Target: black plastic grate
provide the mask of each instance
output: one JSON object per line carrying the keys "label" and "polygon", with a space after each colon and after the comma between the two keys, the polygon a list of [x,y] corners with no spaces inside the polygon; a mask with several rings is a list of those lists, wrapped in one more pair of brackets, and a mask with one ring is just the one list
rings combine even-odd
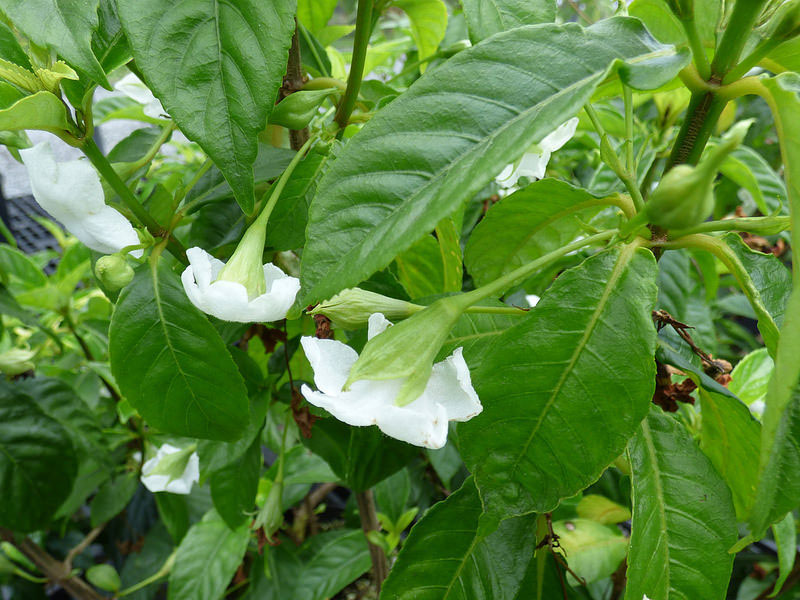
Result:
{"label": "black plastic grate", "polygon": [[[59,249],[57,241],[47,229],[33,219],[32,217],[42,217],[53,220],[35,201],[32,196],[23,196],[12,199],[4,199],[0,196],[0,214],[16,239],[19,249],[27,255],[48,249]],[[44,270],[48,275],[56,269],[57,260],[51,260]]]}

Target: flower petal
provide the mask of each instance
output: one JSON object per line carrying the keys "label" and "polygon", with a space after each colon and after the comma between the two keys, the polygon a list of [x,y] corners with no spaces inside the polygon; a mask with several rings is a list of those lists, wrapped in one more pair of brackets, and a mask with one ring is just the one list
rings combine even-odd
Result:
{"label": "flower petal", "polygon": [[478,396],[472,385],[469,369],[463,357],[463,349],[459,347],[448,358],[434,365],[432,375],[420,400],[428,399],[445,408],[448,420],[466,421],[482,412],[482,406]]}
{"label": "flower petal", "polygon": [[558,127],[552,132],[543,138],[539,144],[541,148],[549,153],[554,152],[559,149],[574,136],[579,120],[577,117],[573,117]]}
{"label": "flower petal", "polygon": [[448,415],[445,407],[437,403],[429,404],[418,400],[403,407],[399,407],[393,404],[385,405],[378,415],[378,427],[389,436],[414,445],[434,449],[442,448],[446,444],[448,429]]}
{"label": "flower petal", "polygon": [[515,172],[516,180],[523,176],[533,179],[541,179],[545,177],[546,172],[546,168],[551,156],[551,152],[547,150],[543,150],[536,152],[526,152],[523,156],[518,167]]}
{"label": "flower petal", "polygon": [[314,381],[316,385],[323,393],[333,395],[340,394],[349,374],[351,368],[358,358],[356,351],[349,346],[336,340],[326,339],[319,339],[314,337],[304,336],[301,340],[301,344],[314,372]]}
{"label": "flower petal", "polygon": [[162,118],[167,114],[159,100],[155,97],[150,89],[133,73],[129,73],[114,85],[114,89],[122,93],[142,105],[144,114],[152,118]]}
{"label": "flower petal", "polygon": [[381,313],[373,313],[368,318],[368,328],[367,339],[369,340],[383,332],[393,324]]}

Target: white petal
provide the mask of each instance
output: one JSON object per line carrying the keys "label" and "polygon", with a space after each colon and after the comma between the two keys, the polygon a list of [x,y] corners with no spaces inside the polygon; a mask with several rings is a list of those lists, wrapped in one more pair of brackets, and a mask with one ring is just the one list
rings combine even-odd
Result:
{"label": "white petal", "polygon": [[552,132],[543,138],[539,144],[542,149],[548,152],[553,152],[559,149],[574,136],[577,126],[579,121],[577,117],[573,117],[558,127]]}
{"label": "white petal", "polygon": [[386,407],[394,406],[394,400],[402,384],[402,380],[391,380],[387,381],[358,381],[353,384],[350,391],[333,394],[312,391],[308,386],[302,386],[301,392],[310,403],[326,410],[337,419],[354,426],[379,425],[379,417],[385,411]]}
{"label": "white petal", "polygon": [[544,178],[546,172],[546,168],[551,155],[550,151],[544,150],[537,152],[525,152],[515,173],[517,179],[522,176],[537,180]]}
{"label": "white petal", "polygon": [[183,472],[179,477],[171,479],[169,475],[162,474],[156,475],[150,475],[150,473],[164,457],[182,450],[165,442],[158,450],[155,456],[145,462],[142,468],[141,481],[150,492],[168,492],[178,494],[189,494],[193,484],[199,480],[199,458],[196,452],[191,453]]}
{"label": "white petal", "polygon": [[160,102],[152,93],[148,87],[131,72],[114,85],[114,88],[140,104],[144,105],[143,112],[148,116],[152,118],[162,118],[167,114]]}
{"label": "white petal", "polygon": [[[57,163],[48,142],[43,142],[31,148],[21,150],[20,155],[28,170],[32,190],[37,203],[70,232],[88,247],[99,252],[108,253],[116,252],[127,246],[139,244],[139,238],[130,222],[115,209],[105,204],[103,191],[99,176],[90,163],[84,160],[80,160]],[[137,255],[141,256],[141,251],[136,251]]]}
{"label": "white petal", "polygon": [[148,475],[150,476],[141,475],[141,483],[151,492],[162,492],[167,491],[167,486],[169,482],[169,477],[166,475]]}
{"label": "white petal", "polygon": [[538,303],[540,301],[540,297],[538,295],[532,294],[528,294],[530,295],[525,295],[525,298],[530,307],[535,307]]}
{"label": "white petal", "polygon": [[293,304],[300,287],[299,280],[288,276],[269,262],[263,266],[267,292],[249,301],[246,289],[242,284],[230,281],[214,281],[224,264],[199,247],[186,250],[190,264],[183,272],[181,277],[184,288],[191,302],[199,309],[222,320],[247,323],[254,322],[269,322],[283,319]]}
{"label": "white petal", "polygon": [[368,319],[368,329],[367,338],[369,340],[383,332],[393,324],[381,313],[372,313]]}
{"label": "white petal", "polygon": [[301,342],[304,352],[314,372],[314,381],[317,387],[325,394],[340,394],[350,371],[358,356],[355,350],[349,346],[336,340],[303,336]]}
{"label": "white petal", "polygon": [[420,399],[425,400],[427,398],[446,409],[447,420],[466,421],[482,412],[482,406],[478,396],[472,385],[468,367],[463,357],[463,348],[457,348],[449,358],[434,365],[431,377]]}
{"label": "white petal", "polygon": [[518,180],[521,175],[518,169],[513,162],[505,167],[501,173],[495,179],[496,183],[502,188],[507,189],[516,186]]}
{"label": "white petal", "polygon": [[446,444],[448,429],[448,415],[446,409],[440,404],[429,405],[417,400],[401,408],[391,403],[385,406],[378,416],[378,427],[389,436],[406,442],[415,445],[433,449],[441,448]]}

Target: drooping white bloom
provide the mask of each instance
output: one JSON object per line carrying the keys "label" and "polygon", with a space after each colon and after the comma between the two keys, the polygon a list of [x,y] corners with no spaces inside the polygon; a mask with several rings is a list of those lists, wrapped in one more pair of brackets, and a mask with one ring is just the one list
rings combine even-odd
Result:
{"label": "drooping white bloom", "polygon": [[156,98],[148,87],[133,73],[129,73],[114,85],[114,89],[124,94],[138,103],[143,105],[143,111],[145,115],[155,119],[164,118],[168,116],[160,101]]}
{"label": "drooping white bloom", "polygon": [[[352,367],[358,358],[357,352],[345,344],[336,340],[302,337],[301,343],[314,372],[314,380],[319,392],[305,385],[300,390],[311,404],[325,409],[338,419],[353,426],[377,425],[385,434],[414,445],[435,449],[446,444],[449,421],[466,421],[482,412],[482,405],[471,383],[469,370],[463,357],[461,348],[457,348],[447,359],[433,365],[432,374],[421,396],[404,406],[396,406],[395,399],[405,379],[381,380],[362,380],[354,382],[348,391],[342,390]],[[368,338],[373,338],[392,324],[381,314],[375,313],[369,317]]]}
{"label": "drooping white bloom", "polygon": [[300,287],[299,279],[287,275],[279,268],[271,263],[263,264],[263,276],[266,291],[250,299],[245,282],[217,279],[225,264],[197,246],[186,251],[190,264],[183,272],[181,277],[184,288],[189,299],[199,309],[222,320],[247,323],[254,322],[270,322],[282,319],[293,304]]}
{"label": "drooping white bloom", "polygon": [[559,149],[574,136],[578,123],[578,119],[574,117],[562,124],[536,144],[532,145],[526,152],[517,164],[512,163],[506,166],[501,173],[497,176],[496,181],[504,189],[515,187],[520,177],[527,177],[533,179],[541,179],[545,177],[546,169],[552,153]]}
{"label": "drooping white bloom", "polygon": [[199,458],[193,447],[183,449],[175,447],[169,444],[164,444],[158,450],[155,456],[144,463],[141,474],[141,480],[144,486],[152,492],[168,492],[176,494],[189,494],[193,484],[199,480]]}
{"label": "drooping white bloom", "polygon": [[[130,222],[120,212],[105,204],[103,188],[98,174],[90,163],[83,159],[57,163],[49,143],[45,141],[27,149],[20,150],[20,157],[27,168],[34,197],[39,205],[89,248],[105,254],[115,253],[127,246],[140,244],[139,238]],[[134,256],[141,256],[141,250],[133,252]]]}

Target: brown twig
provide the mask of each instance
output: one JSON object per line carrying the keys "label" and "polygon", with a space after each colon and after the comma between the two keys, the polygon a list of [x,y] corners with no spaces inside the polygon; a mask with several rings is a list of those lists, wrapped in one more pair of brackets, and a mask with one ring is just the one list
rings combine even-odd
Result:
{"label": "brown twig", "polygon": [[69,570],[65,569],[65,564],[57,560],[27,537],[16,542],[13,532],[5,528],[0,527],[0,539],[11,543],[21,552],[36,565],[39,570],[52,582],[61,586],[70,596],[79,600],[103,600],[103,597],[82,579],[76,576],[71,576]]}
{"label": "brown twig", "polygon": [[[292,40],[288,58],[287,71],[282,84],[280,95],[281,99],[303,88],[304,82],[302,71],[297,22],[295,19],[296,28]],[[290,145],[293,150],[298,150],[305,144],[309,137],[309,131],[307,127],[300,130],[289,130],[290,141]]]}
{"label": "brown twig", "polygon": [[63,562],[64,569],[67,573],[71,572],[73,560],[83,552],[97,537],[101,533],[105,526],[105,522],[90,531],[81,542],[71,549],[67,554]]}
{"label": "brown twig", "polygon": [[726,365],[719,361],[715,361],[712,357],[696,345],[687,330],[695,328],[679,321],[670,315],[667,311],[661,310],[653,310],[652,315],[659,331],[666,326],[671,326],[676,332],[690,347],[693,352],[704,362],[709,366],[721,373],[725,373],[729,370]]}
{"label": "brown twig", "polygon": [[305,539],[306,527],[308,525],[309,532],[313,535],[317,534],[318,524],[315,517],[314,510],[337,486],[337,484],[329,482],[321,485],[307,494],[300,506],[294,510],[294,519],[292,529],[293,538],[296,543],[300,543]]}
{"label": "brown twig", "polygon": [[[356,493],[356,497],[362,529],[366,535],[371,531],[379,531],[380,528],[378,523],[373,495],[371,490],[361,491]],[[386,557],[382,548],[371,543],[368,538],[368,544],[373,570],[373,579],[376,590],[379,596],[382,584],[388,573],[388,565]]]}

